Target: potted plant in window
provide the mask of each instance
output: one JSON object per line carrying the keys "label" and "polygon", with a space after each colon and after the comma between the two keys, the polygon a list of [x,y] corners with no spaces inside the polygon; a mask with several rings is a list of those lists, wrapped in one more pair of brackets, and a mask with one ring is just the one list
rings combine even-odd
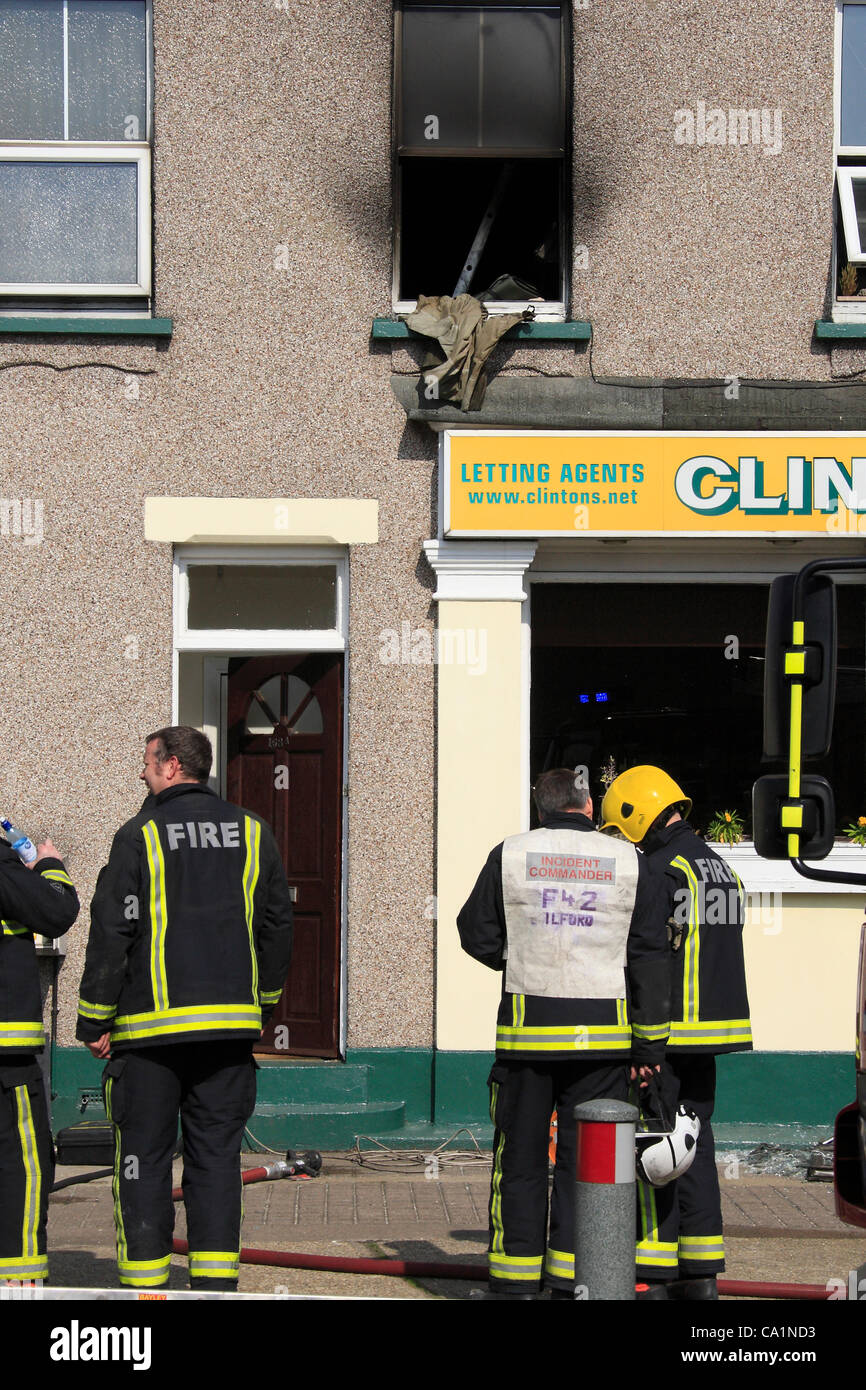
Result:
{"label": "potted plant in window", "polygon": [[743,819],[736,811],[722,811],[714,814],[707,827],[705,839],[710,842],[731,845],[737,844],[745,839],[745,824]]}

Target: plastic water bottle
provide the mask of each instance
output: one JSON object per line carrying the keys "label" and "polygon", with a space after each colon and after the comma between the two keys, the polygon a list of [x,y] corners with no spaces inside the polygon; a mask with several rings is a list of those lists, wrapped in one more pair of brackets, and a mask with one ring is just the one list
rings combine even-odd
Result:
{"label": "plastic water bottle", "polygon": [[8,819],[0,818],[0,823],[12,848],[16,851],[24,863],[30,863],[37,858],[37,849],[27,835],[19,829],[15,828]]}

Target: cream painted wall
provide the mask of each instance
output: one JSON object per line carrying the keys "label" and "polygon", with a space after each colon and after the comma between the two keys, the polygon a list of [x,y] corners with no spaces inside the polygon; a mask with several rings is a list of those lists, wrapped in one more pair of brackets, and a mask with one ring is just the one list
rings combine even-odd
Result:
{"label": "cream painted wall", "polygon": [[748,987],[756,1050],[853,1051],[855,1038],[856,988],[860,927],[865,913],[856,896],[799,895],[781,898],[780,911],[773,910],[769,893],[761,909],[752,898],[744,936]]}
{"label": "cream painted wall", "polygon": [[522,743],[521,603],[514,601],[440,601],[437,626],[439,631],[463,632],[467,653],[474,651],[476,664],[443,661],[438,668],[438,842],[437,865],[438,926],[437,975],[437,1047],[454,1050],[493,1050],[501,976],[469,958],[460,947],[455,921],[491,849],[502,839],[523,829]]}

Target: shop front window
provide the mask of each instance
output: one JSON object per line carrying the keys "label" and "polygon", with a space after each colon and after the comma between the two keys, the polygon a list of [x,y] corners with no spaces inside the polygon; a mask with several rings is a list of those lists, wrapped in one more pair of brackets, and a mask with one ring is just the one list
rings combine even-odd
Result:
{"label": "shop front window", "polygon": [[[532,676],[530,770],[533,781],[546,767],[586,767],[597,810],[605,789],[605,779],[641,763],[656,764],[673,776],[693,800],[692,825],[703,833],[715,817],[734,811],[744,820],[746,838],[751,838],[751,786],[761,771],[784,771],[784,765],[762,763],[764,649],[768,591],[766,584],[572,584],[534,583],[532,594]],[[836,793],[837,831],[866,812],[866,738],[863,719],[866,594],[862,586],[838,586],[839,662],[832,756],[807,768],[828,778]]]}

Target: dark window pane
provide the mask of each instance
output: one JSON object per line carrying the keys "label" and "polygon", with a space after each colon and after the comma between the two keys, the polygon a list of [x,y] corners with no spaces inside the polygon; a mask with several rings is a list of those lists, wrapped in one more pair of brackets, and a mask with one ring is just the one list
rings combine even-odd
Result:
{"label": "dark window pane", "polygon": [[560,61],[561,25],[559,9],[417,7],[406,7],[402,15],[400,147],[418,149],[515,149],[559,151],[564,143]]}
{"label": "dark window pane", "polygon": [[0,205],[4,209],[0,229],[0,281],[5,283],[50,284],[137,284],[138,277],[137,228],[137,167],[135,163],[32,162],[0,161]]}
{"label": "dark window pane", "polygon": [[61,0],[44,0],[43,4],[31,0],[0,0],[0,140],[61,140],[64,134],[63,117],[63,28]]}
{"label": "dark window pane", "polygon": [[852,179],[852,186],[861,252],[866,254],[866,179]]}
{"label": "dark window pane", "polygon": [[146,32],[144,0],[70,0],[68,10],[69,100],[69,139],[98,141],[143,140],[147,138],[146,103]]}
{"label": "dark window pane", "polygon": [[841,144],[851,146],[866,146],[866,5],[850,4],[843,7],[841,122]]}
{"label": "dark window pane", "polygon": [[548,149],[562,148],[564,139],[561,91],[560,19],[558,11],[532,10],[492,10],[483,12],[481,26],[482,142],[486,147]]}
{"label": "dark window pane", "polygon": [[188,568],[189,590],[188,629],[247,629],[264,630],[317,629],[333,630],[336,626],[336,569],[332,566],[224,565],[196,565]]}
{"label": "dark window pane", "polygon": [[[402,100],[400,144],[406,146],[475,147],[479,142],[478,68],[479,16],[477,11],[428,8],[411,8],[404,11],[402,18]],[[429,139],[430,116],[438,120],[438,140]]]}

